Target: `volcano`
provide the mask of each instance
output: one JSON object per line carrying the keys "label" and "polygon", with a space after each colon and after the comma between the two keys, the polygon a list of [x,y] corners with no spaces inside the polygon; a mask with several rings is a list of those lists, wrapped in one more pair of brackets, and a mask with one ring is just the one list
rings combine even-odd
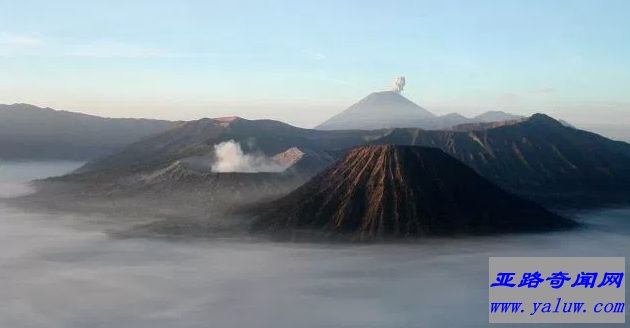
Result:
{"label": "volcano", "polygon": [[573,226],[573,221],[563,218],[532,202],[520,198],[499,188],[457,160],[438,149],[414,146],[374,145],[355,148],[334,165],[288,195],[256,210],[260,213],[254,224],[254,230],[278,231],[317,231],[334,234],[345,234],[361,239],[388,237],[474,234],[509,232],[542,231]]}
{"label": "volcano", "polygon": [[414,122],[435,117],[435,115],[406,98],[399,93],[391,91],[386,91],[382,92],[376,92],[369,95],[340,113],[319,125],[315,129],[324,130],[348,130],[352,129],[361,130],[368,130],[398,127],[411,127],[408,122]]}

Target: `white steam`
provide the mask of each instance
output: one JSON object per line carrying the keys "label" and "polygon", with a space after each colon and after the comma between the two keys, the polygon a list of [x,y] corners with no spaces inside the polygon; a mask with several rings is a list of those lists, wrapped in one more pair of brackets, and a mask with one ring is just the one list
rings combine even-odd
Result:
{"label": "white steam", "polygon": [[399,93],[402,92],[405,86],[406,82],[406,80],[404,76],[398,76],[400,77],[396,77],[393,81],[393,84],[392,91]]}
{"label": "white steam", "polygon": [[226,142],[221,143],[214,146],[215,156],[216,157],[215,161],[212,165],[212,172],[245,172],[249,173],[262,172],[281,172],[288,168],[275,162],[270,158],[263,155],[249,154],[245,154],[242,149],[240,143],[231,140]]}

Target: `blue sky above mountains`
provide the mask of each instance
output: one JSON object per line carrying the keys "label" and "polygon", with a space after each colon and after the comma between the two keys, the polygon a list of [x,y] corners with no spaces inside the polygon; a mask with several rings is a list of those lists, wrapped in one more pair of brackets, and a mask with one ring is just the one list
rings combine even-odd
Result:
{"label": "blue sky above mountains", "polygon": [[456,111],[468,115],[498,109],[523,114],[542,111],[576,122],[616,123],[621,117],[630,122],[630,30],[629,1],[222,1],[0,1],[0,103],[24,102],[108,116],[152,117],[178,119],[233,115],[281,119],[301,126],[313,126],[371,92],[388,89],[394,76],[403,75],[408,79],[404,95],[438,115]]}

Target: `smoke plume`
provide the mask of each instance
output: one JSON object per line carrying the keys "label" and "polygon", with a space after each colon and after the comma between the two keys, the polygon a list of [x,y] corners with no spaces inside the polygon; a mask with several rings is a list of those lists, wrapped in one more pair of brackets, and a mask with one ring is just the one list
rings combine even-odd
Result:
{"label": "smoke plume", "polygon": [[405,86],[406,82],[406,80],[404,76],[398,76],[400,77],[396,77],[393,81],[393,86],[392,91],[399,93],[402,92]]}
{"label": "smoke plume", "polygon": [[215,161],[212,165],[212,172],[246,172],[250,173],[261,172],[281,172],[288,168],[275,162],[270,158],[262,155],[250,154],[245,154],[242,149],[240,143],[231,140],[216,145],[214,146],[215,156],[216,157]]}

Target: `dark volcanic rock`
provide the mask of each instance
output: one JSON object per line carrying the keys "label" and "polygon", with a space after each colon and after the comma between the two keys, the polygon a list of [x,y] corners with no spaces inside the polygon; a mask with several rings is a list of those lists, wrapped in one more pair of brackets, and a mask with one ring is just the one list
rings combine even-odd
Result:
{"label": "dark volcanic rock", "polygon": [[441,149],[470,167],[486,178],[507,190],[546,205],[572,208],[630,204],[630,144],[611,140],[587,131],[571,128],[544,114],[536,114],[528,119],[520,122],[497,127],[474,129],[470,131],[424,131],[416,129],[394,129],[389,134],[373,142],[381,144],[412,145],[435,147]]}
{"label": "dark volcanic rock", "polygon": [[482,177],[460,162],[438,149],[413,146],[374,145],[360,147],[350,151],[344,158],[290,194],[259,209],[260,215],[254,225],[255,230],[283,231],[301,229],[347,234],[363,239],[390,236],[420,236],[532,231],[538,231],[572,226],[573,222],[550,212],[537,204],[524,200],[501,189]]}

